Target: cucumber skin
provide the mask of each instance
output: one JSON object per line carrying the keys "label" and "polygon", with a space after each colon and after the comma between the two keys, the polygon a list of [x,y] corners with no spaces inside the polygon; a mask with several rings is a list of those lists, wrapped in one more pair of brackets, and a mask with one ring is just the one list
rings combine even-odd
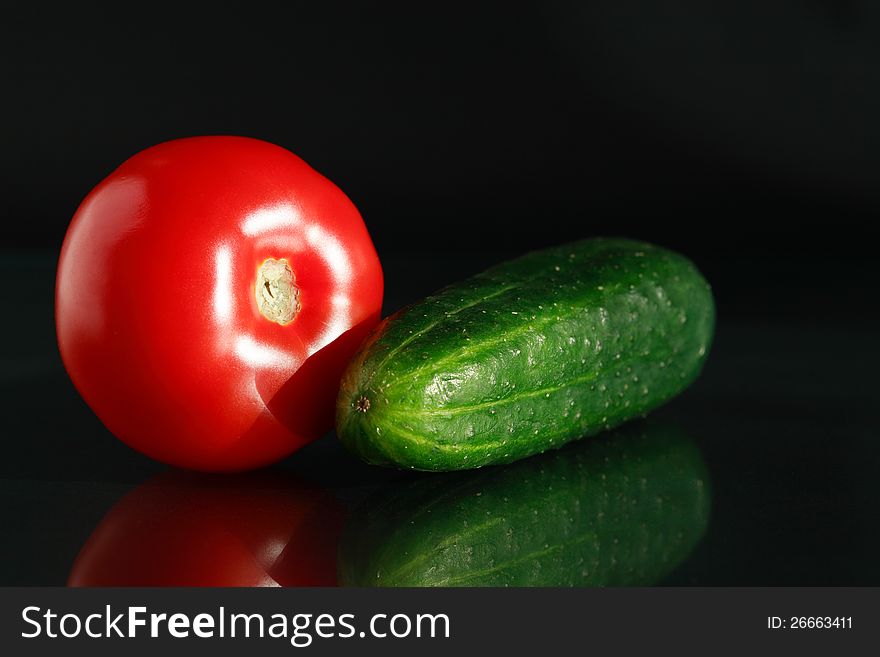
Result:
{"label": "cucumber skin", "polygon": [[341,585],[390,587],[471,586],[645,586],[658,583],[689,555],[707,528],[711,505],[707,471],[696,445],[675,427],[649,422],[633,423],[597,440],[578,444],[504,468],[426,476],[406,486],[389,486],[357,508],[343,530],[338,561],[338,578]]}
{"label": "cucumber skin", "polygon": [[715,311],[710,287],[694,265],[680,254],[646,243],[622,239],[590,239],[525,255],[446,288],[384,320],[365,343],[343,376],[337,406],[337,432],[344,445],[369,463],[428,471],[458,470],[512,462],[617,425],[655,409],[684,390],[700,373],[713,338]]}

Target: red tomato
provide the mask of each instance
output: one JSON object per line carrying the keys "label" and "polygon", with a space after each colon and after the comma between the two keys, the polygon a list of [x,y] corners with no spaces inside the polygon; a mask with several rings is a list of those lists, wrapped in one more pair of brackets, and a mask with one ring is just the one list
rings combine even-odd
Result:
{"label": "red tomato", "polygon": [[290,152],[265,142],[240,137],[198,137],[168,142],[149,148],[126,161],[88,195],[72,219],[61,251],[56,284],[56,325],[61,356],[76,388],[112,433],[134,448],[160,461],[193,469],[225,471],[253,468],[278,460],[331,429],[339,378],[354,350],[380,317],[384,280],[377,254],[357,209],[337,187]]}
{"label": "red tomato", "polygon": [[175,471],[157,476],[123,497],[106,515],[79,552],[68,579],[69,586],[336,586],[336,553],[344,519],[343,507],[329,493],[311,488],[274,473],[254,473],[224,477]]}

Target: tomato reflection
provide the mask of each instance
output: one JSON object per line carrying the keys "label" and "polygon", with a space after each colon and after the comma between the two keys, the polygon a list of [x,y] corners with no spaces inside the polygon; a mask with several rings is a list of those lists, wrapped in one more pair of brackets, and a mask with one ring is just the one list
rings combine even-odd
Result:
{"label": "tomato reflection", "polygon": [[126,495],[106,515],[79,552],[67,582],[71,586],[336,586],[336,558],[338,541],[344,519],[343,507],[331,494],[276,472],[262,472],[231,476],[206,475],[174,470],[155,477]]}

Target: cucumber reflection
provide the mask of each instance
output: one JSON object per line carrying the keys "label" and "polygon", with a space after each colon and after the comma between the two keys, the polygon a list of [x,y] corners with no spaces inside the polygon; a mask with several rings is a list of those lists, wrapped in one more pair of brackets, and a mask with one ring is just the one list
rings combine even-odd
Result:
{"label": "cucumber reflection", "polygon": [[69,586],[329,586],[336,585],[336,549],[344,518],[343,508],[328,491],[313,488],[278,472],[260,472],[243,475],[206,475],[172,470],[153,478],[126,495],[108,512],[82,548],[69,575]]}
{"label": "cucumber reflection", "polygon": [[441,475],[427,475],[387,485],[356,507],[349,517],[332,490],[306,485],[289,473],[266,471],[242,475],[203,475],[181,471],[163,472],[127,494],[108,512],[81,549],[68,578],[70,586],[356,586],[560,586],[647,585],[657,583],[690,553],[705,529],[710,509],[706,471],[697,447],[674,427],[638,422],[597,438],[508,466]]}
{"label": "cucumber reflection", "polygon": [[429,476],[379,494],[355,513],[343,532],[339,563],[339,583],[355,586],[591,586],[648,585],[657,583],[690,553],[707,526],[710,504],[706,469],[697,447],[675,428],[644,422],[626,426],[611,434],[502,468]]}

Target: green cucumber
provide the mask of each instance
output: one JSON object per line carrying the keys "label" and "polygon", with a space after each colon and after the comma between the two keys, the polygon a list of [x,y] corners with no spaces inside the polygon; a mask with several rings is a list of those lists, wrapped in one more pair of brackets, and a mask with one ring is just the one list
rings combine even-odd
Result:
{"label": "green cucumber", "polygon": [[337,433],[346,446],[370,463],[429,471],[454,470],[511,462],[614,426],[652,410],[684,390],[700,372],[712,340],[715,312],[709,285],[689,260],[671,251],[645,243],[621,239],[593,239],[535,252],[492,268],[406,308],[382,322],[351,363],[342,380],[337,406]]}
{"label": "green cucumber", "polygon": [[338,564],[339,582],[352,586],[602,586],[651,585],[659,582],[687,557],[705,531],[711,505],[705,466],[695,444],[673,427],[639,422],[621,428],[613,435],[575,445],[507,467],[423,477],[404,487],[390,485],[354,511],[341,537]]}

